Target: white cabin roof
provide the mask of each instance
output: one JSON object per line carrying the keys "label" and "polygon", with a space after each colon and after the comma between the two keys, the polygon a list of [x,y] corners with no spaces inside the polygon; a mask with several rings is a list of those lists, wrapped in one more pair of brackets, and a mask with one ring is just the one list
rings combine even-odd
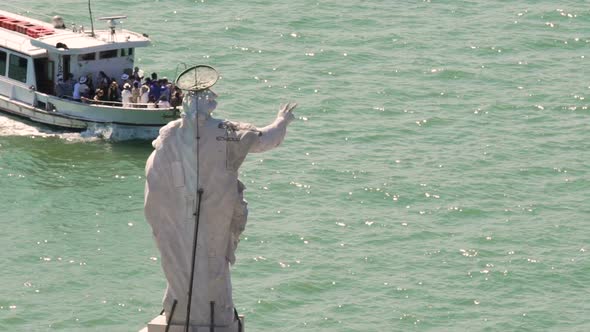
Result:
{"label": "white cabin roof", "polygon": [[[91,31],[79,32],[74,32],[70,29],[55,29],[52,24],[31,18],[0,10],[0,16],[5,16],[20,20],[26,21],[32,24],[54,30],[54,34],[35,38],[29,36],[25,34],[10,30],[0,27],[0,46],[34,57],[46,54],[47,51],[54,53],[65,54],[82,54],[114,49],[144,47],[150,45],[150,39],[142,34],[122,29],[117,30],[112,38],[110,30],[95,30],[95,37],[90,36]],[[57,43],[65,44],[68,48],[56,48]]]}

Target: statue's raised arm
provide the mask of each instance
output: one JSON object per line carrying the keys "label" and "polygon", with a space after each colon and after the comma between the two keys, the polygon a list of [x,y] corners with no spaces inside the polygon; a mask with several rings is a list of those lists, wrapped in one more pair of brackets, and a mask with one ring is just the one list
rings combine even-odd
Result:
{"label": "statue's raised arm", "polygon": [[289,103],[280,106],[277,116],[274,122],[269,125],[259,129],[261,134],[257,143],[251,147],[250,152],[254,153],[267,151],[280,145],[284,139],[288,125],[293,121],[295,117],[292,111],[296,108],[297,104],[295,103]]}

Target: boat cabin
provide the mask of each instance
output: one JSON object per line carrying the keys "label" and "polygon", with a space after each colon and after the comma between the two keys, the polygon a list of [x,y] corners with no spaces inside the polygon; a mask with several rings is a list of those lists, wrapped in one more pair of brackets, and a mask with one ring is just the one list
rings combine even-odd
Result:
{"label": "boat cabin", "polygon": [[174,107],[167,106],[161,107],[153,103],[143,104],[139,103],[127,104],[116,101],[104,101],[96,102],[87,99],[75,100],[66,96],[56,96],[56,87],[60,76],[66,80],[70,74],[76,82],[83,76],[92,79],[93,86],[98,88],[101,71],[111,78],[119,80],[123,73],[131,74],[134,67],[135,48],[150,46],[150,40],[146,35],[122,29],[119,23],[126,16],[116,16],[99,18],[107,23],[107,30],[89,30],[77,25],[67,30],[62,21],[56,20],[52,24],[0,10],[0,110],[38,122],[73,129],[83,129],[92,124],[112,124],[120,126],[146,127],[150,129],[156,129],[170,121],[179,117],[179,111]]}
{"label": "boat cabin", "polygon": [[0,10],[0,94],[19,99],[10,89],[15,85],[50,95],[54,95],[58,75],[63,75],[64,79],[71,73],[75,81],[81,77],[90,75],[94,80],[94,87],[98,82],[98,74],[101,70],[110,77],[118,79],[124,72],[129,74],[133,71],[135,47],[146,47],[151,43],[147,36],[119,28],[117,24],[125,16],[116,16],[103,18],[109,25],[107,30],[88,31],[83,27],[75,27],[68,29],[64,27],[56,27],[51,24]]}

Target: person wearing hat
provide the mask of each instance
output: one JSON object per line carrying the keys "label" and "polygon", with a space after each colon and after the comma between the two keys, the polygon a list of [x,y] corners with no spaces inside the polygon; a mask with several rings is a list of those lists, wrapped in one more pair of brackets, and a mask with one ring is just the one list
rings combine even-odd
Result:
{"label": "person wearing hat", "polygon": [[132,95],[131,86],[128,82],[123,85],[123,90],[121,91],[122,105],[124,107],[128,108],[132,107]]}
{"label": "person wearing hat", "polygon": [[88,93],[89,88],[87,84],[87,77],[85,76],[81,76],[78,82],[74,85],[73,98],[73,99],[77,101],[81,101],[81,97],[87,95]]}
{"label": "person wearing hat", "polygon": [[124,72],[121,76],[121,78],[119,86],[122,87],[127,83],[131,84],[131,81],[129,75],[125,73]]}
{"label": "person wearing hat", "polygon": [[139,103],[143,105],[139,106],[145,108],[149,102],[149,95],[150,91],[149,82],[149,78],[147,78],[145,82],[141,87],[140,90]]}

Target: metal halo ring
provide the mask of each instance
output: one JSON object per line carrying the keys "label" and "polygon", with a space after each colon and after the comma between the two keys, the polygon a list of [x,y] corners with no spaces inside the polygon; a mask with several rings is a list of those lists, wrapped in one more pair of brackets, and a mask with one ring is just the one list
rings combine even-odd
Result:
{"label": "metal halo ring", "polygon": [[219,74],[213,67],[206,65],[197,65],[183,71],[176,79],[175,84],[177,86],[182,90],[187,91],[191,91],[195,92],[204,90],[209,88],[215,84],[219,78]]}

